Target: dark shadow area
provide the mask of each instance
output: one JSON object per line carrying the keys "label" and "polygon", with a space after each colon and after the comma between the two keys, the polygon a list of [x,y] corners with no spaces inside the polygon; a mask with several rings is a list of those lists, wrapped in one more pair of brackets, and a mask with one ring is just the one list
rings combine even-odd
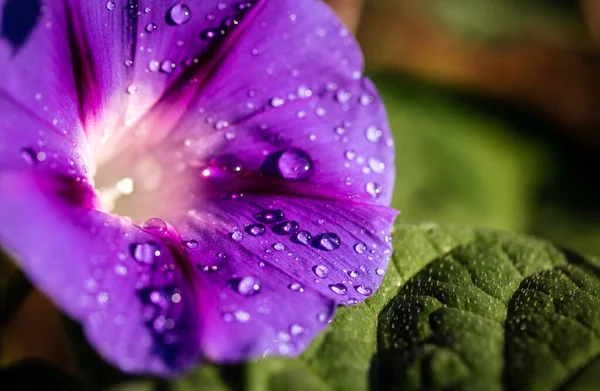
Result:
{"label": "dark shadow area", "polygon": [[5,5],[3,9],[2,20],[2,36],[10,42],[15,52],[24,44],[36,25],[41,13],[41,0],[9,0]]}

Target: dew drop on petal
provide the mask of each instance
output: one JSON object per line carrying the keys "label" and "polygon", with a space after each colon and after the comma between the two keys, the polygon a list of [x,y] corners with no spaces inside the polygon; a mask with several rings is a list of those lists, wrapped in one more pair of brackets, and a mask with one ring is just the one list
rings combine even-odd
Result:
{"label": "dew drop on petal", "polygon": [[308,245],[310,242],[312,238],[312,236],[309,232],[305,230],[301,230],[292,236],[292,240],[296,243],[304,245]]}
{"label": "dew drop on petal", "polygon": [[157,30],[157,25],[154,23],[148,23],[145,28],[145,31],[149,33],[153,32]]}
{"label": "dew drop on petal", "polygon": [[337,234],[333,233],[326,233],[319,236],[317,242],[318,247],[323,250],[330,251],[336,250],[340,247],[341,243],[341,238]]}
{"label": "dew drop on petal", "polygon": [[324,278],[328,276],[329,274],[328,268],[326,266],[322,265],[318,265],[314,267],[313,266],[313,270],[314,274],[321,278]]}
{"label": "dew drop on petal", "polygon": [[367,246],[363,243],[359,243],[355,244],[354,248],[357,253],[362,254],[367,250]]}
{"label": "dew drop on petal", "polygon": [[299,283],[293,283],[288,286],[288,287],[290,290],[295,291],[303,292],[303,286]]}
{"label": "dew drop on petal", "polygon": [[347,293],[347,289],[345,285],[340,283],[336,284],[329,285],[329,288],[335,293],[339,295],[344,295]]}
{"label": "dew drop on petal", "polygon": [[35,165],[37,162],[36,154],[32,149],[28,148],[23,148],[21,151],[21,156],[25,162],[29,165]]}
{"label": "dew drop on petal", "polygon": [[160,64],[159,62],[155,60],[151,60],[148,65],[148,69],[152,72],[158,72],[160,69]]}
{"label": "dew drop on petal", "polygon": [[261,288],[261,284],[259,280],[254,277],[248,276],[239,280],[238,284],[236,289],[238,293],[244,296],[250,296],[255,294],[259,292]]}
{"label": "dew drop on petal", "polygon": [[185,24],[190,21],[192,15],[190,9],[185,3],[179,3],[174,5],[168,10],[167,15],[167,20],[168,24],[181,25]]}
{"label": "dew drop on petal", "polygon": [[270,105],[275,108],[280,107],[285,103],[284,99],[280,98],[281,97],[276,97],[272,99],[271,98]]}
{"label": "dew drop on petal", "polygon": [[250,319],[250,315],[249,313],[242,310],[239,310],[234,312],[234,316],[236,320],[242,323],[245,323],[249,321]]}
{"label": "dew drop on petal", "polygon": [[363,286],[360,285],[355,287],[356,291],[360,294],[364,296],[368,296],[372,294],[373,293],[372,289],[364,286]]}
{"label": "dew drop on petal", "polygon": [[374,172],[378,174],[384,173],[385,165],[380,159],[375,158],[369,158],[368,163],[369,168]]}
{"label": "dew drop on petal", "polygon": [[371,197],[375,199],[379,197],[381,193],[381,188],[379,184],[374,182],[368,182],[365,186],[366,191]]}
{"label": "dew drop on petal", "polygon": [[176,64],[173,61],[169,60],[165,60],[161,63],[160,68],[160,70],[163,72],[168,74],[174,72],[172,71],[176,68]]}
{"label": "dew drop on petal", "polygon": [[133,245],[133,256],[138,262],[146,264],[150,264],[154,263],[156,257],[160,255],[160,249],[159,245],[154,242],[148,242],[146,243],[141,243]]}
{"label": "dew drop on petal", "polygon": [[265,234],[266,232],[266,227],[262,224],[254,224],[256,225],[251,225],[245,228],[246,232],[253,236],[261,236]]}
{"label": "dew drop on petal", "polygon": [[347,160],[353,160],[355,159],[357,155],[356,151],[352,150],[348,150],[346,151],[345,151],[344,155]]}
{"label": "dew drop on petal", "polygon": [[349,277],[354,278],[358,277],[358,272],[356,271],[349,271],[348,273]]}
{"label": "dew drop on petal", "polygon": [[300,325],[296,324],[292,324],[289,330],[291,335],[296,336],[297,336],[303,333],[305,329]]}
{"label": "dew drop on petal", "polygon": [[106,4],[106,9],[110,11],[113,11],[116,7],[116,3],[113,1],[108,1]]}
{"label": "dew drop on petal", "polygon": [[163,220],[159,218],[151,218],[144,223],[143,227],[144,229],[162,234],[166,232],[167,232],[168,228],[167,223]]}
{"label": "dew drop on petal", "polygon": [[279,251],[281,251],[285,250],[286,247],[285,246],[283,243],[276,243],[272,246],[275,250]]}
{"label": "dew drop on petal", "polygon": [[367,140],[374,143],[378,141],[382,137],[383,133],[381,130],[374,126],[370,126],[366,129],[365,133]]}
{"label": "dew drop on petal", "polygon": [[256,219],[264,223],[276,223],[282,221],[285,217],[283,211],[280,209],[276,209],[272,210],[266,210],[259,213],[253,216],[256,218]]}
{"label": "dew drop on petal", "polygon": [[283,178],[294,180],[307,180],[313,173],[313,162],[310,156],[302,150],[297,148],[289,148],[280,155],[277,163],[279,172]]}
{"label": "dew drop on petal", "polygon": [[182,243],[186,248],[190,249],[194,249],[198,248],[198,241],[194,239],[190,239],[192,240],[184,241]]}
{"label": "dew drop on petal", "polygon": [[297,233],[299,230],[299,226],[298,222],[294,221],[285,221],[287,222],[282,222],[274,226],[273,229],[274,232],[280,235],[291,235]]}
{"label": "dew drop on petal", "polygon": [[230,237],[235,241],[239,242],[242,241],[243,237],[243,235],[242,233],[238,231],[233,231],[235,232],[230,233]]}
{"label": "dew drop on petal", "polygon": [[382,276],[385,274],[385,270],[380,268],[379,268],[377,269],[376,270],[376,274]]}

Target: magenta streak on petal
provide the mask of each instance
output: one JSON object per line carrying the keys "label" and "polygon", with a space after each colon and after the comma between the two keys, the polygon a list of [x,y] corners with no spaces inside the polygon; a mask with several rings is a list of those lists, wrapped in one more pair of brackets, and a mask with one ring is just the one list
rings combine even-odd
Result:
{"label": "magenta streak on petal", "polygon": [[[259,0],[243,15],[239,25],[221,39],[214,43],[213,50],[206,53],[198,65],[191,67],[179,77],[153,106],[148,110],[148,114],[139,120],[136,126],[141,126],[145,123],[155,123],[160,117],[161,130],[153,132],[154,143],[159,144],[162,139],[168,136],[172,129],[176,128],[183,114],[189,110],[194,98],[202,93],[203,87],[214,74],[229,52],[234,50],[236,44],[243,36],[246,29],[264,8],[268,1]],[[194,83],[189,84],[192,79],[195,79]],[[190,89],[190,84],[195,87]]]}

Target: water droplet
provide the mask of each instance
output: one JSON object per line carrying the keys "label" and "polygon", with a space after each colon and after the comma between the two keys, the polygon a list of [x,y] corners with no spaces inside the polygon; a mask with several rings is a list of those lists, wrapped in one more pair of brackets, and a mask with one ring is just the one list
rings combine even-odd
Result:
{"label": "water droplet", "polygon": [[21,156],[26,163],[30,165],[35,165],[37,162],[36,153],[30,148],[23,148],[21,151]]}
{"label": "water droplet", "polygon": [[344,155],[347,160],[353,160],[355,159],[357,155],[356,151],[352,150],[347,150]]}
{"label": "water droplet", "polygon": [[217,31],[213,29],[207,29],[201,32],[200,37],[204,40],[211,40],[217,37],[218,35]]}
{"label": "water droplet", "polygon": [[374,143],[378,141],[382,137],[383,133],[381,130],[374,126],[370,126],[366,129],[365,133],[367,140]]}
{"label": "water droplet", "polygon": [[322,323],[329,323],[331,320],[329,316],[327,314],[323,313],[319,313],[317,316],[317,320]]}
{"label": "water droplet", "polygon": [[116,264],[114,268],[115,275],[116,274],[122,276],[126,275],[128,271],[128,269],[125,265],[121,264]]}
{"label": "water droplet", "polygon": [[167,223],[163,220],[159,218],[151,218],[144,223],[143,228],[149,231],[151,231],[156,232],[160,234],[164,234],[168,229]]}
{"label": "water droplet", "polygon": [[131,95],[137,92],[137,87],[134,85],[129,85],[127,88],[127,93]]}
{"label": "water droplet", "polygon": [[309,232],[305,230],[301,230],[292,236],[292,240],[296,243],[304,245],[308,245],[310,242],[312,238],[312,236]]}
{"label": "water droplet", "polygon": [[339,295],[344,295],[347,293],[347,289],[345,285],[340,283],[336,284],[329,285],[329,288],[335,293]]}
{"label": "water droplet", "polygon": [[376,274],[382,276],[385,274],[385,270],[380,268],[377,268],[376,270]]}
{"label": "water droplet", "polygon": [[364,286],[363,286],[360,285],[355,287],[356,291],[360,294],[364,296],[368,296],[372,294],[373,293],[372,289]]}
{"label": "water droplet", "polygon": [[366,190],[369,195],[375,199],[379,197],[381,193],[381,189],[380,185],[374,182],[368,182],[365,187]]}
{"label": "water droplet", "polygon": [[148,65],[148,69],[152,72],[156,72],[160,70],[160,64],[159,62],[155,60],[151,60]]}
{"label": "water droplet", "polygon": [[239,280],[236,288],[238,293],[244,296],[250,296],[255,294],[259,292],[261,287],[260,281],[254,277],[248,276]]}
{"label": "water droplet", "polygon": [[351,278],[355,278],[358,277],[358,272],[356,271],[349,271],[348,274]]}
{"label": "water droplet", "polygon": [[106,9],[110,11],[113,11],[116,7],[116,5],[114,1],[108,1],[106,4]]}
{"label": "water droplet", "polygon": [[38,152],[36,155],[36,157],[37,161],[42,162],[46,160],[47,156],[48,155],[44,152]]}
{"label": "water droplet", "polygon": [[350,92],[343,90],[338,90],[335,96],[338,103],[345,104],[347,104],[350,99],[352,98],[352,94]]}
{"label": "water droplet", "polygon": [[279,251],[283,251],[286,248],[284,244],[280,243],[276,243],[272,246],[275,250]]}
{"label": "water droplet", "polygon": [[355,244],[354,248],[357,253],[362,254],[367,250],[367,246],[363,243],[359,243]]}
{"label": "water droplet", "polygon": [[169,60],[165,60],[161,63],[160,68],[160,70],[163,72],[168,74],[174,72],[172,71],[176,68],[176,64],[173,61]]}
{"label": "water droplet", "polygon": [[243,235],[242,233],[238,231],[233,231],[235,232],[230,233],[230,237],[235,241],[239,242],[242,241],[243,237]]}
{"label": "water droplet", "polygon": [[110,302],[112,298],[112,296],[107,292],[101,292],[97,294],[97,299],[100,304],[106,304]]}
{"label": "water droplet", "polygon": [[294,336],[297,336],[303,333],[305,329],[300,325],[296,324],[292,324],[289,329],[290,330],[290,334]]}
{"label": "water droplet", "polygon": [[131,67],[133,65],[133,61],[128,59],[129,60],[125,60],[124,63],[126,67]]}
{"label": "water droplet", "polygon": [[378,174],[384,173],[385,165],[380,159],[375,158],[369,158],[368,163],[370,169],[374,172]]}
{"label": "water droplet", "polygon": [[295,291],[303,292],[304,290],[303,286],[299,283],[293,283],[288,286],[288,287],[290,290]]}
{"label": "water droplet", "polygon": [[328,276],[329,272],[327,267],[323,265],[318,265],[314,267],[313,266],[313,270],[314,274],[321,278],[324,278]]}
{"label": "water droplet", "polygon": [[235,319],[240,322],[243,323],[244,323],[248,322],[250,318],[250,314],[242,310],[237,310],[234,314]]}
{"label": "water droplet", "polygon": [[332,251],[338,249],[341,244],[341,238],[337,234],[333,233],[326,233],[321,235],[317,239],[317,244],[320,249],[328,251]]}
{"label": "water droplet", "polygon": [[285,217],[283,211],[280,209],[277,209],[273,210],[266,210],[259,213],[253,216],[256,218],[256,219],[264,223],[274,223],[282,221]]}
{"label": "water droplet", "polygon": [[289,148],[280,154],[277,162],[278,170],[282,177],[286,179],[297,180],[307,180],[313,173],[313,162],[310,156],[302,150],[297,148]]}
{"label": "water droplet", "polygon": [[168,10],[167,15],[167,21],[169,24],[180,25],[186,24],[191,18],[191,10],[185,3],[179,3],[174,5]]}
{"label": "water droplet", "polygon": [[251,225],[245,228],[246,232],[253,236],[261,236],[265,234],[266,232],[266,227],[262,224],[254,224],[256,225]]}
{"label": "water droplet", "polygon": [[359,101],[362,106],[367,106],[373,103],[375,99],[374,96],[365,94],[363,94],[363,96],[362,94]]}
{"label": "water droplet", "polygon": [[145,242],[147,243],[134,244],[132,254],[137,261],[141,263],[150,264],[154,263],[156,257],[160,256],[160,248],[158,244],[154,242]]}
{"label": "water droplet", "polygon": [[182,244],[189,249],[194,249],[198,248],[198,241],[194,239],[190,239],[192,240],[184,241],[183,240]]}
{"label": "water droplet", "polygon": [[299,230],[299,226],[298,222],[294,221],[287,221],[274,225],[273,230],[276,234],[283,235],[289,235],[297,233]]}
{"label": "water droplet", "polygon": [[227,257],[228,256],[224,253],[222,252],[218,252],[220,253],[217,253],[217,257],[222,259]]}
{"label": "water droplet", "polygon": [[148,23],[145,28],[146,32],[150,33],[154,32],[157,28],[157,25],[154,23]]}
{"label": "water droplet", "polygon": [[281,97],[276,97],[272,99],[271,98],[270,105],[275,108],[280,107],[285,103],[284,99],[280,98]]}

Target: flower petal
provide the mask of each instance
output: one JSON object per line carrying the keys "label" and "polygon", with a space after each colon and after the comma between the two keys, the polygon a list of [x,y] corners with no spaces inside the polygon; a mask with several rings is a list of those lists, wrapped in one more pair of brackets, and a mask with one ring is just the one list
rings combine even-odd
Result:
{"label": "flower petal", "polygon": [[[200,66],[198,73],[199,85],[197,95],[169,139],[171,150],[182,151],[189,161],[203,157],[207,159],[222,154],[232,154],[243,160],[247,169],[294,180],[326,185],[344,196],[349,193],[361,200],[386,205],[391,201],[394,173],[394,150],[383,105],[371,82],[362,77],[363,63],[356,42],[331,11],[320,1],[298,1],[284,0],[259,3],[250,21],[237,27],[242,31],[235,41],[224,43],[219,63],[208,70]],[[151,123],[157,120],[150,114]]]}
{"label": "flower petal", "polygon": [[184,221],[177,225],[190,260],[198,269],[198,296],[204,324],[201,341],[205,355],[214,360],[223,361],[235,361],[267,354],[296,355],[326,326],[331,318],[336,304],[356,304],[375,292],[382,280],[391,252],[389,231],[396,212],[388,208],[372,205],[306,198],[292,195],[262,195],[249,193],[202,203],[198,211],[190,211]]}
{"label": "flower petal", "polygon": [[46,176],[4,172],[0,176],[0,209],[2,216],[0,239],[5,249],[15,255],[15,259],[37,287],[47,294],[65,312],[82,323],[89,340],[107,360],[127,371],[165,375],[185,370],[198,361],[198,320],[195,314],[193,296],[184,282],[184,276],[168,246],[159,238],[131,224],[127,220],[88,208],[85,203],[67,195],[85,193],[78,183],[60,183]]}

